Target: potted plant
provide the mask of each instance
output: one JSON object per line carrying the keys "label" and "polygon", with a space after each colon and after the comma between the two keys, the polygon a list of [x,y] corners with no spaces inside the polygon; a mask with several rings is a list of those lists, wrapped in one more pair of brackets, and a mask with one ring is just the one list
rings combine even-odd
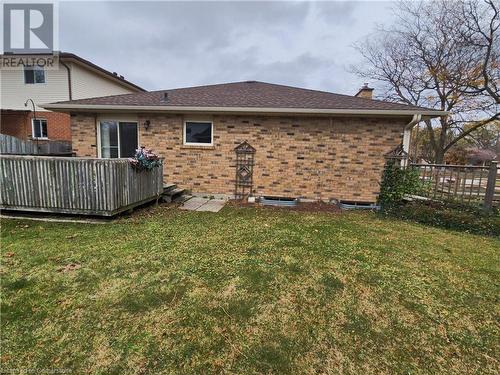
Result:
{"label": "potted plant", "polygon": [[162,162],[158,155],[154,153],[151,149],[147,149],[142,147],[137,149],[133,158],[128,158],[129,162],[133,169],[140,171],[149,171],[160,166]]}

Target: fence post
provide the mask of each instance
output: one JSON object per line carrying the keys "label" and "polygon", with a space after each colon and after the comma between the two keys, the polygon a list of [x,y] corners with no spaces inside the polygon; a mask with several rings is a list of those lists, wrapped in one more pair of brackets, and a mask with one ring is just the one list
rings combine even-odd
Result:
{"label": "fence post", "polygon": [[492,161],[489,167],[488,177],[486,191],[484,201],[484,207],[487,209],[491,209],[495,191],[496,180],[497,170],[497,163],[496,161]]}

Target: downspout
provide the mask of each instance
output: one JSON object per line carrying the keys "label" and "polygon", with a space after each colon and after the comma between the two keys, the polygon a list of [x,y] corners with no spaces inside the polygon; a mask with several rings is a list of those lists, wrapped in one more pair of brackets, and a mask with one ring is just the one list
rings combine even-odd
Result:
{"label": "downspout", "polygon": [[[25,108],[26,107],[28,106],[28,102],[32,102],[31,103],[33,110],[33,115],[31,127],[32,132],[32,136],[34,135],[33,132],[33,127],[34,121],[35,123],[37,119],[36,116],[36,107],[34,101],[30,98],[28,98],[24,104]],[[39,138],[37,136],[36,138],[36,153],[38,154],[39,149],[38,146],[38,142]]]}
{"label": "downspout", "polygon": [[60,63],[67,69],[68,82],[68,86],[69,100],[72,100],[72,89],[71,72],[70,67],[65,63],[61,60],[60,59]]}
{"label": "downspout", "polygon": [[[420,114],[414,114],[412,120],[404,127],[403,138],[403,151],[407,153],[409,156],[410,143],[412,128],[422,120],[422,115]],[[402,166],[406,166],[408,159],[403,159],[402,162]]]}

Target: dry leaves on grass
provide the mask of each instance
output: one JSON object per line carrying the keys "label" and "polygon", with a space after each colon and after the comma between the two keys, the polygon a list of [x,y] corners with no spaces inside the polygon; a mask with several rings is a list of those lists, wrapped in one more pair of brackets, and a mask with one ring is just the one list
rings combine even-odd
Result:
{"label": "dry leaves on grass", "polygon": [[58,270],[58,272],[67,272],[79,269],[82,266],[79,264],[74,263],[70,263],[63,267],[59,267]]}

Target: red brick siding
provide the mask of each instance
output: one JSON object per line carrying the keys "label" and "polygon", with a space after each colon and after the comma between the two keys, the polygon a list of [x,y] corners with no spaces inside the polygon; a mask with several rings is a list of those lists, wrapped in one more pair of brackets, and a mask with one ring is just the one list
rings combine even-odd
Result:
{"label": "red brick siding", "polygon": [[16,137],[22,139],[27,139],[28,135],[28,125],[29,121],[28,114],[20,111],[1,111],[0,118],[0,133]]}
{"label": "red brick siding", "polygon": [[[1,114],[0,133],[9,135],[23,139],[29,139],[32,135],[32,127],[31,120],[33,116],[32,112],[26,113],[19,111],[2,111]],[[64,140],[71,141],[70,122],[70,116],[64,113],[40,111],[36,113],[36,118],[47,120],[47,128],[48,138],[51,140]]]}

